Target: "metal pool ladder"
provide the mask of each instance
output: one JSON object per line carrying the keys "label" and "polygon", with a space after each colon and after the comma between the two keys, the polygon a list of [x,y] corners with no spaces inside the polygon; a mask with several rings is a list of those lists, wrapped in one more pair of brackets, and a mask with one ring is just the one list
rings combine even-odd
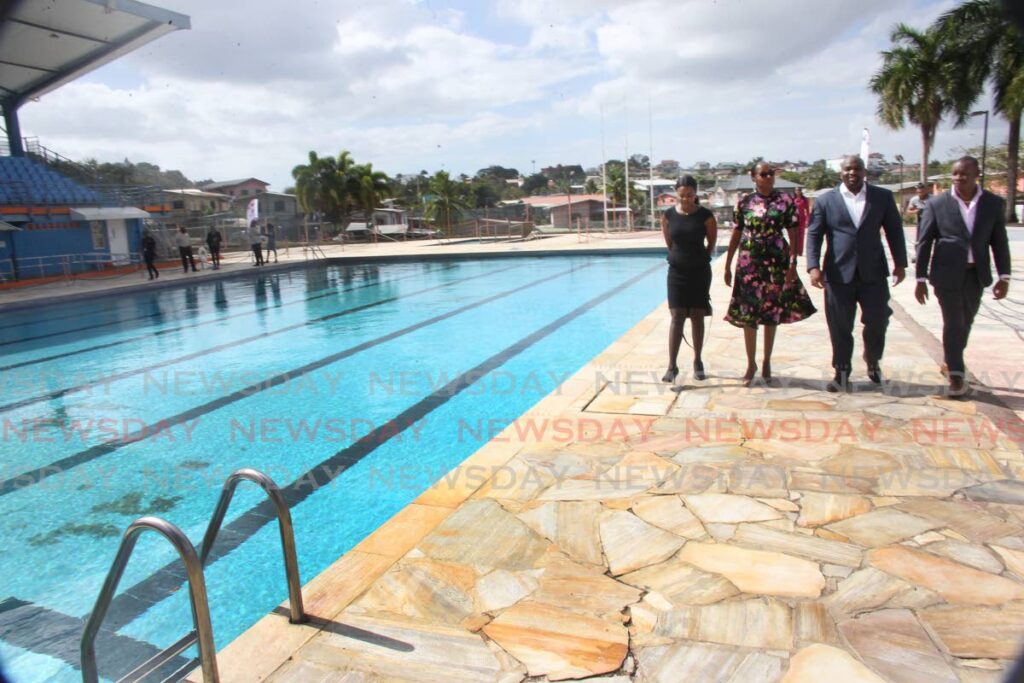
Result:
{"label": "metal pool ladder", "polygon": [[[221,494],[198,553],[186,536],[177,526],[165,520],[150,516],[139,518],[126,529],[117,553],[83,632],[81,643],[81,668],[84,683],[99,683],[94,643],[139,535],[146,530],[157,531],[172,544],[184,564],[188,580],[193,626],[192,631],[124,676],[119,681],[143,681],[154,674],[191,646],[198,644],[200,663],[205,683],[219,683],[214,640],[204,577],[204,568],[238,484],[243,480],[254,481],[265,491],[276,511],[282,544],[289,595],[291,623],[304,623],[307,619],[304,612],[291,516],[280,489],[270,477],[255,469],[243,468],[232,473],[224,483]],[[167,681],[181,680],[195,665],[194,659],[161,680]]]}

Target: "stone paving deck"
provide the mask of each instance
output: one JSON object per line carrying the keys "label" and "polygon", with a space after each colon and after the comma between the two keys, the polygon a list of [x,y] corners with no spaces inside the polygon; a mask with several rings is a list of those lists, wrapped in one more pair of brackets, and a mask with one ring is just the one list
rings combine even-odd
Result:
{"label": "stone paving deck", "polygon": [[[820,291],[811,291],[820,314],[779,331],[771,386],[741,387],[744,363],[741,332],[720,320],[729,298],[716,263],[715,312],[705,353],[706,382],[682,376],[675,390],[657,381],[664,370],[668,315],[661,306],[508,428],[304,588],[310,624],[290,626],[282,609],[270,614],[218,654],[222,681],[454,682],[592,680],[610,683],[704,681],[815,683],[857,681],[993,683],[1002,679],[1024,636],[1024,464],[1020,406],[1003,407],[1023,397],[1011,378],[958,401],[938,397],[937,306],[912,303],[911,282],[898,287],[883,370],[898,381],[885,393],[869,385],[860,368],[851,394],[823,392],[830,355]],[[1019,346],[1003,353],[1014,326],[980,323],[967,358],[973,371],[1019,367]],[[562,419],[568,430],[524,431],[523,425],[550,425]],[[485,483],[465,475],[473,467],[494,473]],[[679,366],[689,366],[685,346]]]}

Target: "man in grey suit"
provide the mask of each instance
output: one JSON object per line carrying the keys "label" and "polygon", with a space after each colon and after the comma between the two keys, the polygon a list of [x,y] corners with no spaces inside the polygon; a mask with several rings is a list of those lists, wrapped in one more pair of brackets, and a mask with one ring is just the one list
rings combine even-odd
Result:
{"label": "man in grey suit", "polygon": [[[849,155],[842,160],[840,186],[823,194],[816,200],[807,232],[806,256],[809,279],[813,286],[825,289],[826,315],[833,352],[832,363],[835,373],[833,381],[826,387],[833,392],[848,390],[852,367],[853,335],[856,312],[859,304],[863,325],[864,358],[869,379],[876,384],[882,384],[880,363],[884,350],[886,332],[890,315],[888,283],[889,267],[881,239],[883,229],[894,262],[893,275],[897,285],[904,279],[907,262],[906,246],[900,214],[891,191],[865,184],[866,173],[863,160],[858,155]],[[828,243],[823,266],[821,254],[823,240]]]}
{"label": "man in grey suit", "polygon": [[929,199],[921,215],[916,252],[916,298],[922,305],[927,301],[929,280],[934,288],[943,315],[944,374],[948,375],[950,396],[961,396],[966,391],[964,353],[975,316],[979,310],[983,289],[993,284],[990,253],[1000,277],[993,287],[994,299],[1002,299],[1007,295],[1011,273],[1011,260],[1005,223],[1005,208],[1003,199],[977,186],[980,171],[977,159],[966,155],[954,163],[952,170],[952,190]]}

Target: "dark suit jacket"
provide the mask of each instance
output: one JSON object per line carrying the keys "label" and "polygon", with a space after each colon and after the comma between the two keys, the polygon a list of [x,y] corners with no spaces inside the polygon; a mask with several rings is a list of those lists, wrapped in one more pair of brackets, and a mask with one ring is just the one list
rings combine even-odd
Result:
{"label": "dark suit jacket", "polygon": [[[822,268],[826,281],[847,284],[853,281],[856,272],[864,283],[884,280],[890,273],[881,238],[883,229],[896,267],[907,267],[906,247],[901,218],[892,193],[882,188],[866,185],[866,204],[859,226],[854,225],[839,188],[828,191],[817,198],[807,230],[806,241],[807,269]],[[821,264],[821,252],[823,240],[827,243],[827,251]]]}
{"label": "dark suit jacket", "polygon": [[973,233],[969,233],[960,213],[956,198],[949,192],[930,198],[922,211],[918,230],[916,278],[928,278],[934,287],[959,289],[962,285],[968,261],[968,249],[972,249],[980,283],[986,287],[993,283],[990,252],[995,260],[998,274],[1011,274],[1011,261],[1005,219],[1004,200],[988,191],[983,190],[976,211]]}

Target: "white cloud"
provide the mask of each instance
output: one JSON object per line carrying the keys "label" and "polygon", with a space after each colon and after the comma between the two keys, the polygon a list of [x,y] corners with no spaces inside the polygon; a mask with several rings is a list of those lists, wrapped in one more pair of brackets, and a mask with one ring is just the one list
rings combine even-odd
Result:
{"label": "white cloud", "polygon": [[[732,0],[503,0],[491,6],[451,8],[438,1],[301,0],[288,6],[269,0],[250,0],[241,12],[237,4],[190,0],[165,0],[164,6],[191,15],[193,30],[172,34],[86,79],[69,85],[22,109],[23,130],[66,155],[150,161],[197,178],[257,175],[280,187],[290,183],[289,171],[311,148],[327,154],[344,149],[390,173],[444,167],[457,174],[495,163],[527,169],[552,163],[599,163],[601,108],[605,109],[608,156],[620,156],[628,105],[630,150],[648,152],[647,101],[652,102],[655,156],[690,160],[745,160],[756,155],[814,159],[848,150],[864,124],[872,128],[878,147],[916,157],[917,133],[882,131],[874,120],[875,101],[865,87],[892,25],[900,20],[923,26],[955,0],[866,0],[856,3],[779,0],[773,3]],[[973,134],[939,132],[938,149]]]}

